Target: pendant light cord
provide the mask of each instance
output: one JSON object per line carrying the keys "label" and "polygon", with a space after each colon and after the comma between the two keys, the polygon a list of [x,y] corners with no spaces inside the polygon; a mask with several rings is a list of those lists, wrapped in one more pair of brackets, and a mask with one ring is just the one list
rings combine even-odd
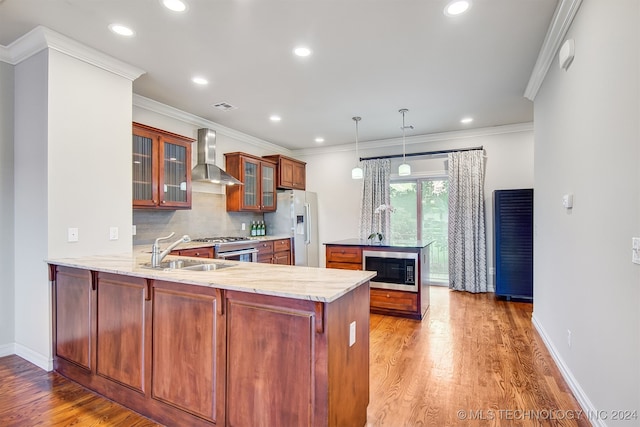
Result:
{"label": "pendant light cord", "polygon": [[357,116],[351,118],[355,121],[356,129],[356,168],[357,166],[359,161],[358,154],[358,145],[359,135],[358,128],[358,124],[361,119],[361,117]]}

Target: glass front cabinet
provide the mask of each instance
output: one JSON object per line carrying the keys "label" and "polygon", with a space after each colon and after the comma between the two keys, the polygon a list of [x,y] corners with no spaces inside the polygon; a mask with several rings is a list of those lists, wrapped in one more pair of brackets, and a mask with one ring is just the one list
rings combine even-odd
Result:
{"label": "glass front cabinet", "polygon": [[193,139],[133,122],[133,207],[147,209],[191,209],[191,154]]}
{"label": "glass front cabinet", "polygon": [[244,153],[225,153],[225,170],[243,183],[243,185],[228,186],[226,190],[227,198],[227,211],[246,211],[261,212],[276,211],[276,163],[272,161]]}

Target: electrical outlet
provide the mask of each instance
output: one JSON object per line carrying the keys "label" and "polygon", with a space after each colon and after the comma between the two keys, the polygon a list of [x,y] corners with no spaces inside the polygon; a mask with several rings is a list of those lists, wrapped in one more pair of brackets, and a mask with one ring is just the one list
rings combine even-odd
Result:
{"label": "electrical outlet", "polygon": [[638,264],[640,264],[640,238],[636,237],[632,237],[632,262]]}
{"label": "electrical outlet", "polygon": [[109,234],[109,239],[112,240],[118,240],[118,234],[119,232],[118,227],[110,227]]}
{"label": "electrical outlet", "polygon": [[572,344],[572,334],[571,330],[567,330],[567,343],[569,348],[571,348]]}
{"label": "electrical outlet", "polygon": [[349,345],[350,347],[354,345],[356,341],[356,321],[354,321],[350,323],[349,332]]}
{"label": "electrical outlet", "polygon": [[79,239],[79,232],[78,228],[68,228],[68,242],[77,242]]}
{"label": "electrical outlet", "polygon": [[137,231],[136,225],[132,225],[132,236],[135,236]]}
{"label": "electrical outlet", "polygon": [[246,230],[246,223],[241,223],[241,230],[244,230],[242,231]]}

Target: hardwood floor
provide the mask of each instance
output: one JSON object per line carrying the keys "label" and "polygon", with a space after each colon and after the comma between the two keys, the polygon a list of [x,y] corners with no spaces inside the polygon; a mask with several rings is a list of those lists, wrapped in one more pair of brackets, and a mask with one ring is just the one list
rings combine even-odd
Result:
{"label": "hardwood floor", "polygon": [[411,427],[418,426],[586,426],[590,425],[563,379],[531,322],[532,304],[496,300],[493,294],[474,294],[450,291],[446,288],[431,287],[431,307],[422,322],[384,316],[371,316],[370,385],[370,400],[367,426]]}
{"label": "hardwood floor", "polygon": [[[532,304],[496,301],[492,294],[475,295],[434,287],[431,291],[431,308],[422,322],[379,315],[371,315],[370,396],[367,426],[411,427],[418,426],[590,426],[589,422],[576,402],[531,323]],[[48,373],[16,356],[0,357],[0,426],[157,426],[153,422],[89,391],[53,372]]]}

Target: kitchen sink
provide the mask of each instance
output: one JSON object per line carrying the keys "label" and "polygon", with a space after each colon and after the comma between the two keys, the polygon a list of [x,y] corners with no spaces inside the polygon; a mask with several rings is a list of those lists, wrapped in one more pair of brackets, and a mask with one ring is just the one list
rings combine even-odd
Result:
{"label": "kitchen sink", "polygon": [[228,264],[203,260],[178,259],[172,260],[162,261],[158,267],[152,267],[151,263],[143,263],[141,267],[146,268],[160,270],[179,270],[202,271],[212,271],[227,267],[233,266],[233,264]]}
{"label": "kitchen sink", "polygon": [[196,271],[212,271],[234,266],[232,265],[234,264],[214,263],[208,263],[204,264],[200,264],[194,265],[180,268],[183,270]]}

